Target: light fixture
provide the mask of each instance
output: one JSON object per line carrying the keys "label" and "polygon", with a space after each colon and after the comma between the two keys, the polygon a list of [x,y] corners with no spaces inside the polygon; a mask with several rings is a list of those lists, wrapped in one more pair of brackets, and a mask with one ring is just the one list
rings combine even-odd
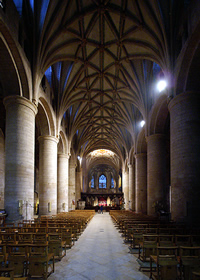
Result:
{"label": "light fixture", "polygon": [[160,80],[157,84],[157,88],[159,92],[163,91],[166,87],[167,86],[167,82],[164,80]]}
{"label": "light fixture", "polygon": [[77,157],[79,161],[81,159],[79,155],[78,157]]}
{"label": "light fixture", "polygon": [[145,124],[145,121],[143,119],[140,123],[140,125],[142,128]]}

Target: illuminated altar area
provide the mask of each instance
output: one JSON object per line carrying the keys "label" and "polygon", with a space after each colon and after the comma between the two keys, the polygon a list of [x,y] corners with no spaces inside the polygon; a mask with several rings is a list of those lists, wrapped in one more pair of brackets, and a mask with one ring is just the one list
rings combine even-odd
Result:
{"label": "illuminated altar area", "polygon": [[121,169],[119,163],[120,161],[117,155],[112,151],[103,149],[99,149],[92,152],[87,155],[86,160],[86,172],[87,176],[86,185],[86,191],[81,193],[81,199],[86,202],[86,207],[94,207],[103,205],[105,207],[116,207],[120,205],[123,199],[122,188],[121,181],[122,183],[121,174]]}

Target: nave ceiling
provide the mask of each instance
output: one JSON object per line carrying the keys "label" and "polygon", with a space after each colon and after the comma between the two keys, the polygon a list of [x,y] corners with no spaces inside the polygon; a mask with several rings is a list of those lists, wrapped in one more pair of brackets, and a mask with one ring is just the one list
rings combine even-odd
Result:
{"label": "nave ceiling", "polygon": [[[170,82],[179,49],[178,42],[178,31],[177,27],[182,21],[184,9],[189,1],[182,1],[146,0],[47,0],[43,1],[25,1],[21,12],[24,17],[24,21],[29,42],[29,57],[32,64],[34,99],[39,98],[39,87],[41,83],[45,91],[47,80],[50,91],[51,103],[57,118],[57,123],[62,123],[76,155],[84,156],[97,149],[107,149],[113,151],[123,163],[129,155],[129,151],[137,151],[137,145],[144,146],[144,137],[149,134],[150,113],[158,98],[156,90],[154,89],[156,80],[164,75]],[[138,123],[143,120],[147,123],[142,129]],[[20,1],[14,1],[18,9]],[[172,93],[165,92],[166,96]]]}

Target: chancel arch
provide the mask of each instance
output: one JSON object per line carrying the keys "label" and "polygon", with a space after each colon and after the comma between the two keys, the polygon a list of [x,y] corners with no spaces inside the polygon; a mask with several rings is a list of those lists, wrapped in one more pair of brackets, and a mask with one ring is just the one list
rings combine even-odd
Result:
{"label": "chancel arch", "polygon": [[119,190],[119,172],[121,164],[119,159],[114,152],[108,150],[102,149],[98,149],[100,150],[95,150],[90,153],[86,158],[87,181],[88,185],[87,186],[87,191],[82,193],[82,199],[84,199],[87,207],[96,206],[103,203],[108,207],[114,207],[114,205],[119,207],[119,203],[123,203],[122,202],[123,195],[121,190]]}

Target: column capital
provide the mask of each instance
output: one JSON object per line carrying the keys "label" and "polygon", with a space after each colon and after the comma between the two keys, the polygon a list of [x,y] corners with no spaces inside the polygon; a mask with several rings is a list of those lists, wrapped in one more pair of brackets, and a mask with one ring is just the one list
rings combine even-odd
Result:
{"label": "column capital", "polygon": [[139,158],[144,157],[146,156],[147,158],[147,153],[137,153],[139,154],[135,154],[135,158]]}
{"label": "column capital", "polygon": [[165,134],[157,133],[159,134],[154,133],[156,134],[152,134],[146,137],[146,141],[148,144],[148,141],[152,140],[163,139],[163,140],[166,138]]}
{"label": "column capital", "polygon": [[200,102],[200,96],[200,92],[188,91],[185,92],[180,94],[176,96],[170,101],[168,106],[169,110],[170,111],[171,111],[173,107],[177,105],[178,103],[182,103],[182,102],[187,100],[190,99],[198,99],[199,101],[197,102]]}
{"label": "column capital", "polygon": [[6,109],[6,111],[8,107],[12,105],[16,105],[17,104],[25,106],[32,110],[35,116],[37,113],[37,106],[29,100],[27,98],[20,96],[7,96],[9,97],[5,97],[3,101],[4,105]]}
{"label": "column capital", "polygon": [[69,159],[68,155],[63,153],[58,153],[58,157],[63,158]]}
{"label": "column capital", "polygon": [[54,136],[49,135],[45,135],[43,136],[39,136],[38,139],[39,143],[45,140],[47,140],[55,142],[57,145],[59,141],[59,139]]}

